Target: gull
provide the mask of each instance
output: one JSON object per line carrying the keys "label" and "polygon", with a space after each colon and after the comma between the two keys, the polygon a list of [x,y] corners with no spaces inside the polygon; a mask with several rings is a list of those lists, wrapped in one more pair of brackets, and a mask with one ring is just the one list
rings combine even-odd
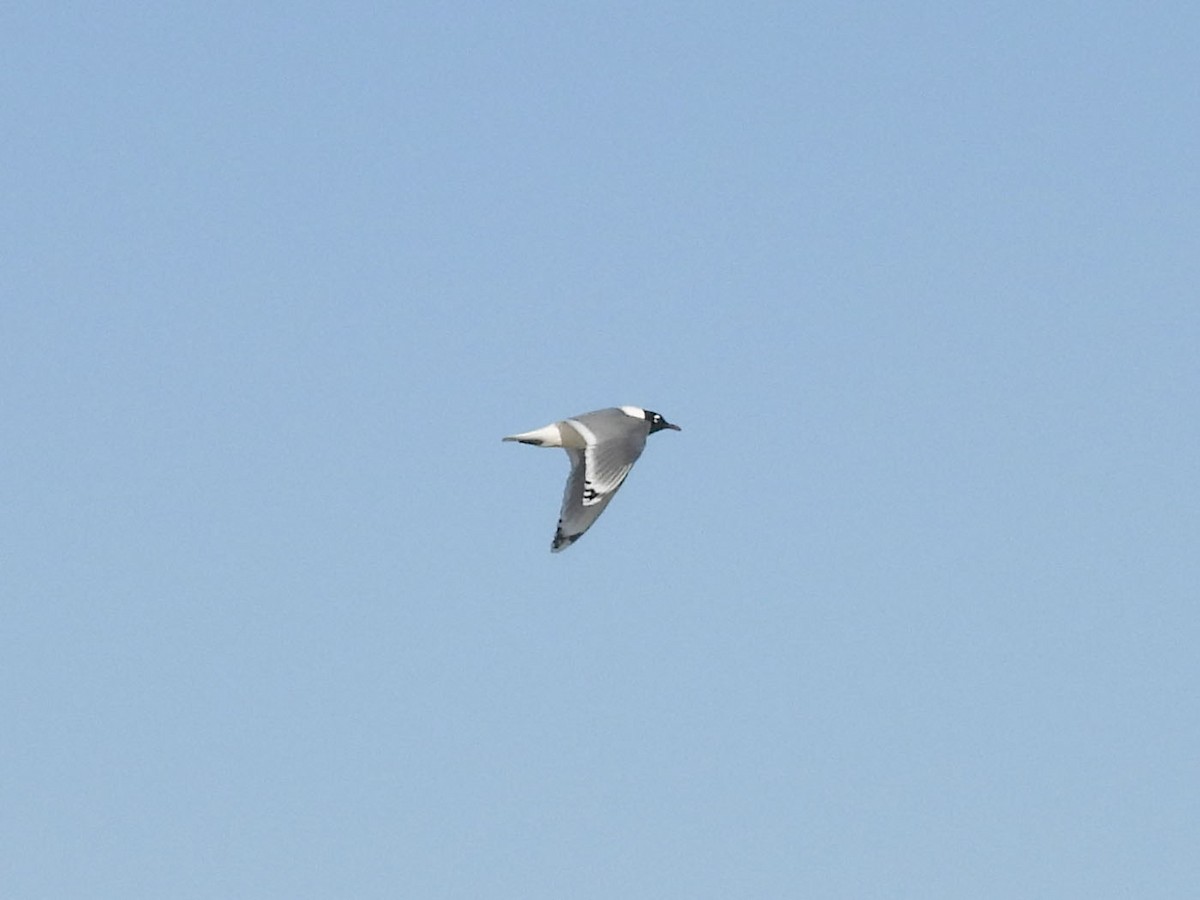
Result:
{"label": "gull", "polygon": [[555,535],[551,545],[552,552],[558,552],[573,544],[588,530],[604,510],[643,451],[647,436],[665,429],[680,431],[679,426],[667,422],[660,414],[634,406],[620,406],[582,414],[530,431],[505,437],[503,441],[514,441],[535,446],[564,449],[570,458],[571,466]]}

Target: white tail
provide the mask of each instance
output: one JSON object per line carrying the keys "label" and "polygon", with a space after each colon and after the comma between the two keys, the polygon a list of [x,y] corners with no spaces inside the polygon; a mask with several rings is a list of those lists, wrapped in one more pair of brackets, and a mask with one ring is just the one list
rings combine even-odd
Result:
{"label": "white tail", "polygon": [[559,427],[556,423],[538,429],[527,432],[504,437],[502,441],[516,441],[542,447],[562,447],[563,443]]}

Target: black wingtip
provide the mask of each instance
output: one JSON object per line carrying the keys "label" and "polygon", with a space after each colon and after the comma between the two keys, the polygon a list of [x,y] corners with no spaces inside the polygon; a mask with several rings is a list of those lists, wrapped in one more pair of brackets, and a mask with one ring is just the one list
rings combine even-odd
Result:
{"label": "black wingtip", "polygon": [[568,536],[561,533],[557,532],[552,543],[551,548],[552,552],[558,552],[570,546],[582,536],[582,533]]}

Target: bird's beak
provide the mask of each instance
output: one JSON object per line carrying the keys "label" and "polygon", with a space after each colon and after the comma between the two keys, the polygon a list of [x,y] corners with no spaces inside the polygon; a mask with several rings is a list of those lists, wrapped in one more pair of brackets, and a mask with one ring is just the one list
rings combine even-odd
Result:
{"label": "bird's beak", "polygon": [[678,431],[682,430],[680,426],[670,423],[664,422],[663,427],[667,429]]}

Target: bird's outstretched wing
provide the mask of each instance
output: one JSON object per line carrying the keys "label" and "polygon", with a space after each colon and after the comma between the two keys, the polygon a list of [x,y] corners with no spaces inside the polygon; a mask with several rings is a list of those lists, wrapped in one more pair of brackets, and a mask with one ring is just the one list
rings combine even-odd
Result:
{"label": "bird's outstretched wing", "polygon": [[[561,512],[551,550],[557,552],[572,544],[587,531],[604,510],[623,482],[645,446],[646,432],[638,430],[621,437],[599,443],[588,443],[584,449],[566,448],[571,464],[571,471],[565,488]],[[579,429],[586,439],[590,433],[586,426]],[[574,426],[581,423],[568,419]]]}

